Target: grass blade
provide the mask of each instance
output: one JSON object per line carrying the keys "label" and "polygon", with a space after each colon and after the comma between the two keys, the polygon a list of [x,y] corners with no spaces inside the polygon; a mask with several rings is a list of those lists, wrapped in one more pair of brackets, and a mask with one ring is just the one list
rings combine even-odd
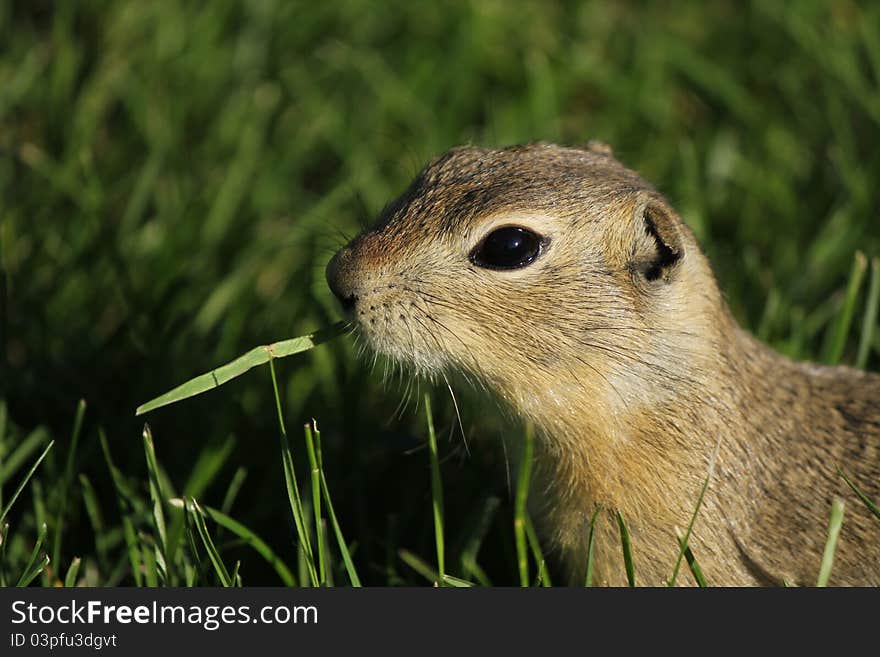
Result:
{"label": "grass blade", "polygon": [[156,533],[156,563],[161,581],[166,581],[168,573],[167,566],[167,536],[163,505],[165,497],[162,492],[157,461],[151,431],[146,424],[143,430],[143,439],[147,465],[150,497],[152,504],[152,516]]}
{"label": "grass blade", "polygon": [[289,503],[293,516],[296,529],[309,577],[312,586],[318,586],[320,580],[315,566],[309,533],[305,523],[303,507],[295,471],[292,452],[287,435],[281,404],[280,397],[274,365],[274,361],[270,361],[270,370],[273,386],[279,423],[282,459],[282,463]]}
{"label": "grass blade", "polygon": [[679,535],[678,537],[680,546],[690,570],[698,586],[705,589],[708,585],[704,575],[690,547],[684,537]]}
{"label": "grass blade", "polygon": [[527,541],[532,552],[533,558],[538,567],[538,571],[535,582],[535,586],[540,585],[546,587],[552,587],[552,583],[546,565],[546,561],[544,557],[536,531],[529,515],[526,513],[525,518],[526,523],[525,525]]}
{"label": "grass blade", "polygon": [[41,527],[29,560],[16,584],[16,587],[25,587],[38,576],[41,574],[50,562],[49,556],[45,554],[40,558],[39,556],[42,546],[47,534],[47,527],[44,522]]}
{"label": "grass blade", "polygon": [[129,507],[137,507],[139,500],[131,493],[123,475],[114,464],[109,448],[107,438],[103,431],[99,429],[98,434],[104,458],[110,472],[117,498],[118,507],[122,518],[123,532],[128,554],[132,575],[138,587],[143,586],[143,577],[139,543],[135,529],[129,513]]}
{"label": "grass blade", "polygon": [[346,543],[333,506],[329,492],[329,490],[324,473],[321,470],[321,479],[324,498],[328,513],[337,541],[343,560],[344,565],[352,586],[356,587],[360,587],[361,583],[352,560],[350,552]]}
{"label": "grass blade", "polygon": [[471,529],[467,532],[464,546],[460,552],[460,569],[465,576],[474,578],[483,586],[491,586],[491,582],[477,562],[477,555],[489,529],[493,518],[501,502],[497,496],[487,496],[478,508],[474,517]]}
{"label": "grass blade", "polygon": [[587,560],[585,578],[584,583],[585,587],[592,587],[593,573],[595,524],[599,513],[601,511],[601,507],[597,506],[594,511],[591,518],[589,531],[587,553]]}
{"label": "grass blade", "polygon": [[848,476],[838,469],[838,472],[845,482],[853,491],[879,522],[880,522],[880,507],[871,500],[857,485],[852,482]]}
{"label": "grass blade", "polygon": [[327,579],[325,548],[321,528],[323,524],[321,512],[321,471],[316,450],[315,443],[319,438],[317,426],[313,419],[314,433],[310,424],[304,425],[304,431],[310,468],[312,491],[312,502],[318,559],[319,586],[326,585]]}
{"label": "grass blade", "polygon": [[81,563],[81,557],[76,557],[72,560],[64,581],[64,586],[68,588],[75,587]]}
{"label": "grass blade", "polygon": [[534,431],[530,424],[525,427],[522,455],[517,480],[514,514],[514,528],[519,576],[521,587],[529,587],[528,556],[526,546],[526,531],[525,526],[526,504],[531,473],[534,445]]}
{"label": "grass blade", "polygon": [[635,569],[632,554],[630,536],[622,514],[618,509],[616,516],[620,530],[621,542],[628,584],[631,587],[635,587]]}
{"label": "grass blade", "polygon": [[185,498],[184,502],[186,509],[199,536],[217,575],[222,585],[227,588],[235,586],[235,581],[230,575],[224,564],[220,555],[209,533],[204,519],[205,513],[194,498]]}
{"label": "grass blade", "polygon": [[197,395],[218,387],[257,366],[262,365],[272,360],[303,352],[332,339],[342,334],[348,326],[347,322],[339,322],[329,327],[310,334],[254,348],[231,362],[194,378],[137,408],[135,415],[139,416],[156,409]]}
{"label": "grass blade", "polygon": [[680,540],[680,549],[672,575],[668,581],[667,585],[674,588],[682,559],[688,550],[688,543],[697,517],[712,477],[720,449],[721,442],[718,440],[710,460],[707,474],[700,491],[695,507],[684,536]]}
{"label": "grass blade", "polygon": [[445,575],[442,577],[443,583],[451,587],[460,588],[468,588],[476,586],[474,583],[466,580],[454,577],[450,575]]}
{"label": "grass blade", "polygon": [[208,506],[200,507],[206,515],[220,526],[225,528],[241,539],[252,548],[270,564],[286,586],[297,586],[296,581],[292,573],[286,565],[260,537],[244,525],[218,510]]}
{"label": "grass blade", "polygon": [[247,470],[243,467],[239,466],[236,470],[224,496],[221,506],[222,512],[228,514],[247,476]]}
{"label": "grass blade", "polygon": [[80,399],[77,406],[71,437],[71,441],[68,451],[64,473],[61,485],[61,492],[59,506],[56,517],[55,538],[52,555],[52,563],[60,567],[61,559],[61,551],[64,521],[68,499],[71,495],[70,487],[72,482],[74,462],[87,404],[84,399]]}
{"label": "grass blade", "polygon": [[6,548],[8,543],[9,523],[2,523],[0,526],[0,587],[7,587],[8,583],[5,566],[7,562],[6,559]]}
{"label": "grass blade", "polygon": [[408,550],[400,549],[398,554],[402,561],[416,572],[425,578],[436,586],[439,585],[439,575],[428,563]]}
{"label": "grass blade", "polygon": [[844,504],[841,499],[835,498],[832,503],[832,508],[829,523],[828,534],[816,587],[826,587],[828,583],[831,573],[837,544],[843,520],[844,510]]}
{"label": "grass blade", "polygon": [[863,369],[867,366],[870,349],[878,322],[878,308],[880,308],[880,257],[874,257],[871,261],[871,274],[866,305],[856,363],[856,367]]}
{"label": "grass blade", "polygon": [[445,573],[444,508],[443,501],[442,481],[440,474],[437,442],[431,407],[430,395],[426,393],[424,397],[428,429],[432,501],[438,571],[440,584],[442,587]]}
{"label": "grass blade", "polygon": [[0,513],[0,526],[3,523],[7,515],[20,494],[31,478],[36,470],[47,455],[54,445],[54,440],[51,440],[44,450],[25,475]]}
{"label": "grass blade", "polygon": [[37,450],[41,444],[46,443],[49,435],[45,428],[39,427],[29,434],[25,439],[21,441],[17,447],[0,465],[0,486],[3,486],[8,479],[30,458],[31,454]]}
{"label": "grass blade", "polygon": [[852,320],[859,291],[867,266],[867,260],[864,254],[860,252],[856,252],[844,300],[843,306],[831,331],[829,340],[826,342],[823,357],[824,362],[830,364],[838,364],[842,358]]}

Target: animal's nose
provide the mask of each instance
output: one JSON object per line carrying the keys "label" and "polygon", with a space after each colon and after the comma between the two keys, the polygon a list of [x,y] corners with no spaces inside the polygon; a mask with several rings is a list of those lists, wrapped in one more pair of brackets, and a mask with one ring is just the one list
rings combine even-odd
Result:
{"label": "animal's nose", "polygon": [[351,254],[350,248],[346,247],[340,251],[331,259],[326,268],[326,279],[330,289],[340,302],[345,312],[351,312],[355,307],[358,297],[356,293],[350,264]]}

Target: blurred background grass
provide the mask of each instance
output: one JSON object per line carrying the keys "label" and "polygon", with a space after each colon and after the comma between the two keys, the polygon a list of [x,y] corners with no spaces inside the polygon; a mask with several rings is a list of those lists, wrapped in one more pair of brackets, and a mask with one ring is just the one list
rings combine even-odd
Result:
{"label": "blurred background grass", "polygon": [[[59,485],[77,400],[89,403],[73,467],[92,483],[106,525],[118,524],[112,484],[97,436],[103,430],[117,466],[141,492],[148,486],[136,405],[258,344],[309,332],[338,318],[322,272],[332,252],[398,194],[428,158],[456,144],[502,145],[541,139],[572,143],[601,138],[671,199],[704,244],[737,318],[771,344],[796,358],[819,358],[841,305],[855,251],[880,253],[880,4],[846,1],[670,3],[602,2],[391,2],[173,1],[57,2],[32,0],[0,2],[0,380],[7,456],[37,427],[45,427],[26,454],[32,460],[51,435],[60,442],[37,475],[40,496],[25,494],[10,518],[20,554],[30,551],[42,518],[53,534],[53,511],[68,498],[59,573],[79,554],[95,582],[133,583],[131,572],[104,573],[96,536],[75,477],[70,488]],[[277,365],[289,426],[316,417],[324,432],[325,465],[339,515],[365,583],[424,582],[397,553],[432,554],[433,532],[424,417],[411,405],[396,413],[403,391],[357,361],[350,340],[340,340]],[[293,553],[269,374],[264,367],[222,389],[149,416],[159,459],[176,487],[184,488],[199,458],[217,463],[199,498],[219,506],[238,467],[248,473],[230,513],[260,533],[285,559]],[[495,584],[517,581],[500,434],[510,430],[461,388],[462,414],[473,455],[464,455],[459,437],[446,440],[456,422],[445,390],[435,394],[449,536],[466,537],[490,508],[480,561]],[[273,570],[250,556],[240,556],[247,584],[277,583]],[[859,333],[853,330],[843,360],[853,363]],[[867,366],[880,363],[876,334]],[[28,459],[23,459],[5,474],[20,476]]]}

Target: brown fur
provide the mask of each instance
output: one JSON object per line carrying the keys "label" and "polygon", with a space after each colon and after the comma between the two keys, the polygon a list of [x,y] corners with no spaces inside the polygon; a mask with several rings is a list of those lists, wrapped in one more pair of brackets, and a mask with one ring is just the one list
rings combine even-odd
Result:
{"label": "brown fur", "polygon": [[[660,586],[668,579],[679,551],[675,532],[685,530],[715,452],[718,461],[690,543],[710,584],[816,583],[833,496],[846,499],[846,512],[831,583],[880,585],[880,527],[837,475],[838,466],[875,499],[880,498],[880,375],[793,362],[770,350],[737,326],[720,294],[709,265],[689,230],[663,198],[600,143],[577,149],[537,144],[498,150],[455,148],[431,163],[373,227],[355,239],[331,260],[327,274],[332,289],[350,307],[357,329],[373,349],[428,375],[457,371],[492,391],[521,417],[540,429],[535,460],[534,512],[547,539],[558,548],[575,582],[583,577],[589,522],[595,507],[621,511],[630,529],[638,582]],[[492,228],[509,224],[526,227],[550,239],[547,248],[529,267],[495,272],[473,265],[468,254]],[[599,513],[595,538],[595,567],[599,582],[625,584],[617,525],[610,513]],[[682,572],[679,583],[692,581]]]}

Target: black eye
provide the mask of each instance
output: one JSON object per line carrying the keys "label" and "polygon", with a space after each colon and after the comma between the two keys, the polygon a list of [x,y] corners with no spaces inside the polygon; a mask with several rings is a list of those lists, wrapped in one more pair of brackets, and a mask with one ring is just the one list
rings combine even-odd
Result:
{"label": "black eye", "polygon": [[535,260],[540,252],[542,245],[542,238],[533,232],[524,228],[513,226],[506,226],[492,231],[474,250],[471,254],[471,261],[478,266],[491,269],[513,269],[525,267]]}

